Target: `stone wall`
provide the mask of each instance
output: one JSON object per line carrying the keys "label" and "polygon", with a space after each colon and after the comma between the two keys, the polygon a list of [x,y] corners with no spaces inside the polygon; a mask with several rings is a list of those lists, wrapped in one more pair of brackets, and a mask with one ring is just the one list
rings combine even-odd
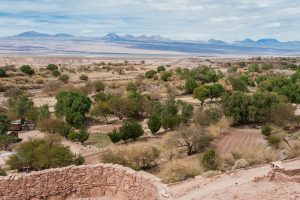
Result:
{"label": "stone wall", "polygon": [[82,199],[101,199],[105,197],[105,199],[128,200],[173,200],[167,186],[161,183],[159,179],[145,172],[137,172],[131,169],[122,166],[109,164],[96,164],[98,165],[74,166],[47,170],[25,174],[12,175],[4,177],[0,177],[0,200],[32,200],[45,199],[49,200]]}

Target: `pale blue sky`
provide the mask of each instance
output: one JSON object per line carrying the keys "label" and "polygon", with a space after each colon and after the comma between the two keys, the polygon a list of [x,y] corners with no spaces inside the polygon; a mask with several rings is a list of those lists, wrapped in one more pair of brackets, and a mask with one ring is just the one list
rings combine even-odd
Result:
{"label": "pale blue sky", "polygon": [[144,34],[153,35],[159,35],[174,39],[187,39],[206,40],[211,38],[220,39],[228,41],[240,40],[246,38],[251,38],[255,39],[272,37],[283,41],[292,40],[300,40],[300,0],[186,0],[0,0],[0,36],[12,35],[31,30],[47,33],[66,33],[84,36],[101,36],[112,31],[121,34],[126,33],[136,35]]}

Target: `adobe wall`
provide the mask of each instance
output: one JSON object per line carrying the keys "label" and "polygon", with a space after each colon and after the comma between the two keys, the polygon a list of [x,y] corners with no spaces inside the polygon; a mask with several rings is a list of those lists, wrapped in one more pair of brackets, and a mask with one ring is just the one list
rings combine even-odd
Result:
{"label": "adobe wall", "polygon": [[87,199],[99,199],[105,195],[105,199],[128,200],[173,200],[167,186],[161,183],[159,179],[145,172],[137,172],[131,169],[122,166],[110,164],[98,164],[94,165],[73,166],[62,168],[52,169],[24,174],[12,175],[4,177],[0,177],[0,200],[35,200],[42,199],[53,200],[78,199],[82,198]]}

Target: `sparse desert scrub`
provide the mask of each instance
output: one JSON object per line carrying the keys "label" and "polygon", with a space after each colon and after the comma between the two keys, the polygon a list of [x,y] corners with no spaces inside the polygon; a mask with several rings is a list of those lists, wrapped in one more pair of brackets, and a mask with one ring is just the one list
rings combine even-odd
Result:
{"label": "sparse desert scrub", "polygon": [[193,159],[181,159],[179,160],[175,160],[171,162],[165,164],[159,167],[159,171],[157,175],[160,179],[161,178],[164,183],[171,183],[183,181],[189,178],[193,178],[203,172],[201,167],[197,159],[191,160]]}
{"label": "sparse desert scrub", "polygon": [[112,144],[112,143],[109,138],[107,134],[101,133],[91,133],[89,138],[85,143],[85,145],[90,145],[95,146],[99,148],[103,148],[108,146]]}
{"label": "sparse desert scrub", "polygon": [[133,145],[129,147],[116,148],[112,151],[110,150],[105,153],[102,157],[102,161],[105,163],[109,163],[120,164],[125,166],[130,167],[135,170],[148,169],[152,168],[156,166],[159,160],[160,156],[160,152],[158,148],[153,146],[147,145],[140,145],[136,144],[138,145]]}

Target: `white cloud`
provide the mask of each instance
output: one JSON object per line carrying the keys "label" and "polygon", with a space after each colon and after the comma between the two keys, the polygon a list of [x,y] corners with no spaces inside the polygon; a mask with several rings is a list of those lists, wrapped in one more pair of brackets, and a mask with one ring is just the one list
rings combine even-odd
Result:
{"label": "white cloud", "polygon": [[[93,35],[105,34],[109,32],[136,34],[159,34],[163,36],[168,36],[181,39],[190,38],[204,40],[212,37],[230,41],[249,37],[254,38],[274,36],[282,40],[300,40],[300,36],[298,33],[300,30],[300,9],[298,0],[224,0],[222,1],[210,0],[108,0],[5,0],[0,0],[0,20],[1,28],[0,37],[9,33],[17,34],[21,31],[35,30],[53,33],[63,32],[72,34]],[[276,32],[272,31],[272,28],[276,28]]]}
{"label": "white cloud", "polygon": [[89,29],[88,29],[81,30],[81,33],[86,34],[94,33],[95,31],[96,30]]}
{"label": "white cloud", "polygon": [[266,27],[272,28],[276,28],[281,27],[281,23],[277,22],[272,22],[274,23],[267,24]]}

